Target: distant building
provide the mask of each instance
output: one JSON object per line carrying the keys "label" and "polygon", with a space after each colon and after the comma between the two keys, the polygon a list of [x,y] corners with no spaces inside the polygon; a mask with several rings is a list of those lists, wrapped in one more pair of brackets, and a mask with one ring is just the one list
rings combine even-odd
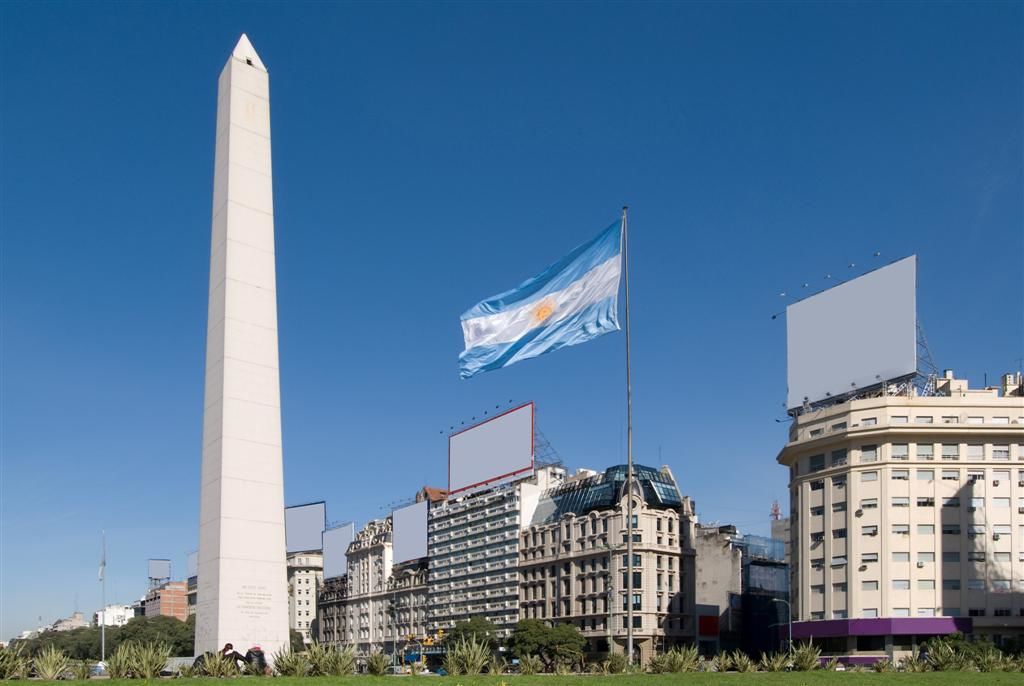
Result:
{"label": "distant building", "polygon": [[741,598],[742,622],[740,634],[740,647],[748,654],[755,657],[764,653],[778,652],[785,645],[781,638],[788,622],[786,603],[789,599],[789,570],[785,560],[785,546],[782,540],[750,535],[738,535],[733,538],[732,545],[741,552]]}
{"label": "distant building", "polygon": [[929,637],[958,631],[999,642],[1024,636],[1024,572],[1021,533],[1024,529],[1024,400],[1020,375],[1005,375],[1001,388],[972,389],[950,371],[934,382],[934,394],[921,395],[908,385],[797,414],[792,423],[788,441],[776,459],[790,471],[794,640],[814,639],[826,653],[868,660],[906,655]]}
{"label": "distant building", "polygon": [[187,588],[186,592],[187,602],[187,615],[190,616],[195,615],[196,611],[198,580],[198,576],[190,576],[187,580]]}
{"label": "distant building", "polygon": [[702,655],[711,655],[721,651],[738,648],[741,642],[742,580],[742,551],[731,544],[737,532],[735,526],[702,525],[694,522],[692,537],[695,570],[693,583],[695,626],[695,643]]}
{"label": "distant building", "polygon": [[131,605],[112,604],[105,607],[105,608],[94,613],[93,618],[93,626],[122,626],[135,616]]}
{"label": "distant building", "polygon": [[186,621],[188,615],[187,610],[187,592],[186,581],[170,581],[162,584],[150,590],[145,597],[144,612],[146,617],[165,616],[173,617],[182,621]]}
{"label": "distant building", "polygon": [[83,613],[76,611],[69,617],[57,620],[51,627],[51,631],[68,631],[79,628],[86,627],[89,625],[84,616]]}
{"label": "distant building", "polygon": [[291,552],[287,556],[287,567],[290,628],[301,633],[305,643],[310,643],[316,636],[312,633],[317,617],[317,602],[318,592],[323,583],[323,556],[322,551]]}

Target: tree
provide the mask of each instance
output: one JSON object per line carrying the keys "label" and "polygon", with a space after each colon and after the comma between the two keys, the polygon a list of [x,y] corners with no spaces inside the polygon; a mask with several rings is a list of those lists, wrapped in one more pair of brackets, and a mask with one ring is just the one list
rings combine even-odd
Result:
{"label": "tree", "polygon": [[301,632],[291,628],[289,632],[290,640],[290,649],[294,652],[301,652],[305,650],[306,646]]}
{"label": "tree", "polygon": [[538,655],[549,669],[557,664],[572,664],[580,661],[586,641],[575,626],[571,624],[561,624],[551,627],[536,619],[525,619],[518,622],[509,642],[510,651],[517,657],[521,658],[527,655]]}
{"label": "tree", "polygon": [[496,637],[497,627],[484,617],[476,616],[467,621],[459,622],[444,637],[445,645],[449,647],[459,644],[463,640],[468,641],[473,640],[486,645],[493,650],[499,644]]}
{"label": "tree", "polygon": [[[167,616],[135,617],[122,627],[106,627],[106,650],[108,657],[122,643],[126,641],[166,643],[170,647],[172,656],[191,657],[194,653],[195,616],[190,616],[186,622]],[[20,642],[28,653],[33,655],[51,645],[63,651],[70,657],[77,660],[99,660],[101,651],[101,628],[96,627],[83,627],[68,631],[46,631],[32,639]]]}

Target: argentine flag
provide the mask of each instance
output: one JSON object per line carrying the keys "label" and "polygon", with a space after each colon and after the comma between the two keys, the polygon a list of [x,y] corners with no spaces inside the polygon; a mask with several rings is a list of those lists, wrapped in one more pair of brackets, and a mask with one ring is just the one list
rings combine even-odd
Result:
{"label": "argentine flag", "polygon": [[524,282],[515,288],[482,301],[460,316],[466,348],[460,356],[460,376],[466,378],[586,341],[618,329],[617,304],[621,269],[621,224],[616,222],[591,241],[578,247],[566,256],[548,267],[539,275]]}

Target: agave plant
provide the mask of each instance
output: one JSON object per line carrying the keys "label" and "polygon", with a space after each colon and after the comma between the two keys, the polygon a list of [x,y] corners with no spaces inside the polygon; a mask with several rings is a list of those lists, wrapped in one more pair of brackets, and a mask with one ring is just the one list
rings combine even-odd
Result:
{"label": "agave plant", "polygon": [[826,671],[836,671],[841,664],[839,658],[834,656],[828,659],[828,661],[821,667]]}
{"label": "agave plant", "polygon": [[606,658],[602,663],[604,671],[609,674],[622,674],[626,669],[628,662],[625,655],[621,653],[609,653]]}
{"label": "agave plant", "polygon": [[877,673],[889,673],[895,671],[895,667],[889,658],[885,657],[880,659],[873,663],[872,670]]}
{"label": "agave plant", "polygon": [[129,641],[120,644],[114,652],[106,658],[106,669],[111,679],[125,679],[135,676],[135,671],[136,662],[135,658],[136,644]]}
{"label": "agave plant", "polygon": [[76,680],[88,680],[92,675],[93,663],[87,660],[79,660],[72,664],[71,671]]}
{"label": "agave plant", "polygon": [[134,652],[134,672],[138,677],[148,679],[159,677],[161,673],[165,668],[170,654],[170,648],[167,644],[158,642],[150,642],[143,644],[138,644]]}
{"label": "agave plant", "polygon": [[732,666],[732,661],[730,655],[727,653],[723,652],[716,655],[711,659],[709,667],[715,672],[727,672]]}
{"label": "agave plant", "polygon": [[355,656],[354,649],[350,646],[341,649],[334,647],[330,648],[330,653],[331,657],[328,663],[328,675],[333,676],[345,676],[353,674],[355,670]]}
{"label": "agave plant", "polygon": [[194,663],[189,664],[187,663],[179,666],[175,674],[176,678],[193,678],[201,676],[201,668]]}
{"label": "agave plant", "polygon": [[70,663],[68,656],[61,650],[52,644],[42,648],[33,661],[33,667],[37,676],[46,681],[51,681],[59,679],[67,669]]}
{"label": "agave plant", "polygon": [[920,673],[928,670],[928,663],[913,656],[906,656],[901,658],[898,664],[899,671],[913,673]]}
{"label": "agave plant", "polygon": [[769,672],[783,672],[790,662],[789,653],[779,653],[767,653],[763,654],[759,662],[759,666],[762,671]]}
{"label": "agave plant", "polygon": [[276,673],[281,676],[302,677],[308,675],[310,668],[309,662],[304,654],[289,649],[291,648],[283,648],[274,654],[273,663],[273,668]]}
{"label": "agave plant", "polygon": [[665,653],[662,657],[663,659],[662,667],[664,672],[677,673],[697,671],[700,664],[700,659],[695,646],[688,646],[681,648],[674,648]]}
{"label": "agave plant", "polygon": [[480,674],[489,661],[490,651],[486,643],[478,640],[474,637],[469,639],[462,638],[451,652],[455,653],[460,664],[462,673],[469,675],[475,675]]}
{"label": "agave plant", "polygon": [[507,660],[501,656],[492,656],[487,665],[487,673],[493,675],[504,674],[508,666]]}
{"label": "agave plant", "polygon": [[22,643],[16,643],[12,646],[4,648],[0,648],[0,679],[8,679],[27,678],[31,662],[29,658],[24,652]]}
{"label": "agave plant", "polygon": [[730,655],[730,659],[732,667],[735,671],[744,673],[757,672],[757,665],[751,657],[741,650],[737,649]]}
{"label": "agave plant", "polygon": [[793,669],[797,671],[811,671],[820,667],[821,649],[809,642],[802,644],[798,644],[792,651],[790,656],[792,661]]}
{"label": "agave plant", "polygon": [[372,652],[367,658],[366,664],[368,674],[375,676],[382,676],[386,674],[389,663],[387,656],[382,652]]}
{"label": "agave plant", "polygon": [[927,661],[930,667],[936,671],[967,671],[974,668],[973,662],[961,651],[946,641],[937,641],[932,644]]}
{"label": "agave plant", "polygon": [[1007,661],[1003,654],[996,648],[992,646],[988,646],[977,653],[974,657],[973,661],[979,672],[998,672],[1007,671]]}
{"label": "agave plant", "polygon": [[[519,658],[519,670],[522,675],[532,675],[541,672],[543,668],[543,664],[541,658],[538,656],[530,654],[526,654]],[[447,665],[445,667],[447,671]]]}

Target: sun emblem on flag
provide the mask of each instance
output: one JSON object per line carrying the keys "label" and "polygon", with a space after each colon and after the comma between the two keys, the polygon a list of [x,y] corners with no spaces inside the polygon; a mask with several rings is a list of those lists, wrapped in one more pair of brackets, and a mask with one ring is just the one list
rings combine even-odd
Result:
{"label": "sun emblem on flag", "polygon": [[554,311],[554,304],[549,300],[544,300],[538,305],[534,311],[534,318],[536,322],[540,323],[550,318]]}

